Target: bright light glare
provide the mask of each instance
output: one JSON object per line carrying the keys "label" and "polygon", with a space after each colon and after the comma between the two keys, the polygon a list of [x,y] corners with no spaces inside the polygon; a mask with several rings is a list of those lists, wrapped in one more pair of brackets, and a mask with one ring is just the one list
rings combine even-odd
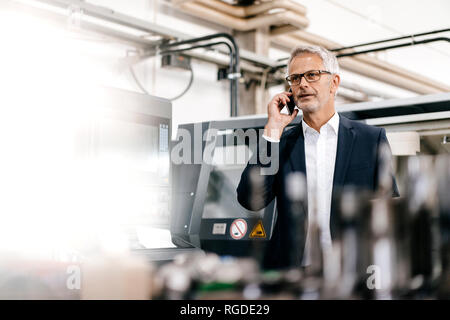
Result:
{"label": "bright light glare", "polygon": [[[102,233],[111,240],[111,230],[117,231],[119,225],[129,222],[127,217],[137,211],[143,211],[146,204],[135,200],[144,192],[141,186],[126,180],[126,174],[121,182],[105,179],[117,165],[109,168],[80,155],[77,150],[79,128],[102,115],[103,97],[93,89],[101,77],[98,63],[85,54],[85,48],[77,41],[67,37],[67,31],[48,24],[39,19],[4,10],[0,14],[0,37],[2,41],[2,52],[0,60],[0,148],[1,152],[0,169],[0,251],[17,251],[42,255],[51,254],[55,251],[79,249],[90,245],[97,241],[102,242]],[[125,246],[118,235],[115,246],[119,251]]]}

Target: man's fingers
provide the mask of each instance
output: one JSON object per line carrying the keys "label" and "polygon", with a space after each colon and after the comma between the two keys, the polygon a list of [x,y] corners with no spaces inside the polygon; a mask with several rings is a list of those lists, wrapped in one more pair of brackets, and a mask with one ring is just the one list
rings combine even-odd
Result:
{"label": "man's fingers", "polygon": [[277,97],[278,106],[280,107],[281,103],[283,107],[285,105],[290,101],[290,99],[287,95],[283,94],[279,94]]}
{"label": "man's fingers", "polygon": [[281,96],[284,97],[284,98],[289,100],[290,98],[290,96],[286,93],[282,93]]}
{"label": "man's fingers", "polygon": [[279,104],[278,102],[278,109],[281,111],[284,107],[286,104],[287,103],[283,100],[281,100]]}
{"label": "man's fingers", "polygon": [[272,101],[269,105],[269,109],[274,110],[278,110],[279,113],[292,98],[292,93],[287,91],[278,94],[274,97]]}
{"label": "man's fingers", "polygon": [[291,115],[291,121],[298,115],[299,111],[298,109],[294,109],[294,110]]}
{"label": "man's fingers", "polygon": [[282,102],[287,103],[285,102],[289,101],[290,97],[292,94],[291,92],[283,92],[278,94],[273,98],[274,103],[275,102],[279,102],[278,103]]}

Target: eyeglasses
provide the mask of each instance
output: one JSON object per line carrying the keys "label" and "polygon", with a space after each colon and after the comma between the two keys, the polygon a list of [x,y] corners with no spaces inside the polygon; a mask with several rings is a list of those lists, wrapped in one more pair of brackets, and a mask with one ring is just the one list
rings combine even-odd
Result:
{"label": "eyeglasses", "polygon": [[292,74],[286,77],[286,79],[290,85],[299,85],[301,82],[302,77],[304,77],[308,83],[313,82],[320,80],[321,74],[331,74],[331,72],[323,70],[311,70],[301,74]]}

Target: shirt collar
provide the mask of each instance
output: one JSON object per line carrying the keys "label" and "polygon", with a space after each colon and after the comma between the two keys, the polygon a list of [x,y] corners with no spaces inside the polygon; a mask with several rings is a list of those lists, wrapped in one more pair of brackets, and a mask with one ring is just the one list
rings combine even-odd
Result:
{"label": "shirt collar", "polygon": [[[332,127],[336,135],[338,134],[339,124],[340,118],[338,113],[336,111],[334,114],[324,126],[328,124],[329,125]],[[308,125],[304,120],[302,117],[302,123],[303,135],[306,136],[306,133],[311,130],[316,131]]]}

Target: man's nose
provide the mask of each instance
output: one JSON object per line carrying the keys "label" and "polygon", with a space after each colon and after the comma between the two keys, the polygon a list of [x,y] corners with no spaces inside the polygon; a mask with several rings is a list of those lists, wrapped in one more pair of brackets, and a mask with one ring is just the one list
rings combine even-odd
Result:
{"label": "man's nose", "polygon": [[299,86],[301,87],[308,86],[309,84],[305,77],[303,75],[300,80]]}

